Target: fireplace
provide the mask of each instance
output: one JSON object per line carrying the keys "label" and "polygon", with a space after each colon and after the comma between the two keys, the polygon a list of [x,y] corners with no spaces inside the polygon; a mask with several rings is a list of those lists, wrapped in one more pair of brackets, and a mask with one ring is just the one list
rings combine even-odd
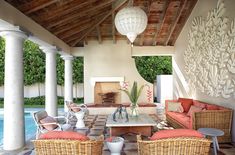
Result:
{"label": "fireplace", "polygon": [[121,103],[121,93],[120,91],[121,85],[124,81],[124,77],[92,77],[91,80],[91,84],[93,85],[94,99],[94,103],[97,104],[111,105],[114,104]]}
{"label": "fireplace", "polygon": [[96,82],[94,90],[94,99],[95,99],[94,103],[97,104],[103,104],[107,105],[111,104],[120,103],[121,101],[121,96],[119,91],[120,87],[120,86],[119,82]]}

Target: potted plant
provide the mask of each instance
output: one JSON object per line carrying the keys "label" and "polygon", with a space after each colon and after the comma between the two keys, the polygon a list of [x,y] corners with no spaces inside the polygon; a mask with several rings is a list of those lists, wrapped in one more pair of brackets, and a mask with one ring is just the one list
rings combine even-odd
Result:
{"label": "potted plant", "polygon": [[130,108],[131,110],[131,116],[138,116],[139,112],[138,111],[138,102],[137,102],[142,91],[144,87],[144,85],[143,85],[138,89],[137,83],[138,82],[134,81],[133,85],[130,91],[129,91],[126,89],[120,89],[125,92],[129,98],[131,102]]}

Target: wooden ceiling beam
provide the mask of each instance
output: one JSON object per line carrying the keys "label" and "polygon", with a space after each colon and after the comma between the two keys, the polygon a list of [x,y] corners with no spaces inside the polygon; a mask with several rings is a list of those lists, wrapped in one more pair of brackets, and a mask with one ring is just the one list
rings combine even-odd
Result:
{"label": "wooden ceiling beam", "polygon": [[62,39],[62,40],[71,37],[69,36],[73,36],[73,35],[78,33],[90,27],[90,24],[84,24],[83,26],[79,25],[75,28],[71,29],[68,31],[64,33],[61,33],[58,37]]}
{"label": "wooden ceiling beam", "polygon": [[76,34],[73,35],[68,38],[66,38],[66,42],[69,43],[73,43],[76,39],[77,41],[78,37],[85,33],[86,30],[89,30],[89,28],[88,28],[84,30],[76,33]]}
{"label": "wooden ceiling beam", "polygon": [[[147,15],[147,20],[149,17],[152,3],[152,0],[150,0],[148,4],[148,6],[146,11]],[[145,31],[141,34],[140,39],[139,45],[142,46],[143,46],[144,39],[145,33]]]}
{"label": "wooden ceiling beam", "polygon": [[112,16],[112,33],[113,43],[116,44],[116,34],[115,21],[115,14],[113,11]]}
{"label": "wooden ceiling beam", "polygon": [[80,21],[76,21],[75,23],[69,23],[66,25],[61,26],[56,28],[52,30],[55,35],[58,35],[62,33],[66,33],[66,32],[75,28],[79,26],[77,25],[80,25],[89,24],[91,20],[90,18],[87,18]]}
{"label": "wooden ceiling beam", "polygon": [[128,1],[126,0],[116,0],[114,4],[114,6],[112,10],[102,18],[94,25],[85,33],[78,39],[74,42],[71,44],[74,46],[78,43],[86,36],[98,25],[100,24],[107,18],[116,10]]}
{"label": "wooden ceiling beam", "polygon": [[88,8],[90,9],[85,9],[81,12],[79,12],[72,14],[67,15],[58,19],[53,20],[49,21],[51,24],[47,26],[45,26],[49,29],[60,24],[69,22],[81,17],[85,16],[89,14],[89,12],[93,12],[92,11],[100,9],[107,6],[108,5],[115,0],[109,0],[106,2],[102,3],[99,5]]}
{"label": "wooden ceiling beam", "polygon": [[[166,42],[164,44],[165,46],[168,45],[170,39],[173,32],[174,31],[177,24],[179,20],[184,9],[187,2],[187,0],[183,0],[183,3],[180,8],[177,14],[177,16],[174,22],[173,21],[173,26],[171,26],[170,33],[168,33],[168,36]],[[182,4],[182,1],[181,2]]]}
{"label": "wooden ceiling beam", "polygon": [[171,45],[174,45],[180,33],[188,18],[196,4],[198,0],[194,0],[188,5],[190,5],[186,11],[186,17],[184,17],[182,21],[180,22],[182,22],[180,26],[177,30],[175,36],[172,40]]}
{"label": "wooden ceiling beam", "polygon": [[59,0],[51,0],[53,1],[49,1],[43,4],[29,10],[24,13],[27,15],[31,13],[35,12],[44,8],[57,2]]}
{"label": "wooden ceiling beam", "polygon": [[[90,19],[89,17],[89,22],[85,24],[85,22],[83,26],[80,25],[82,24],[77,25],[77,28],[75,28],[71,29],[69,33],[71,34],[65,38],[64,39],[71,41],[76,40],[78,37],[79,39],[80,33],[81,32],[85,30],[86,30],[97,22],[97,19],[92,19],[92,18]],[[98,15],[97,17],[96,15],[97,18],[102,17],[108,13],[109,12],[103,12],[103,13]],[[61,36],[65,35],[63,34],[65,33],[61,34]]]}
{"label": "wooden ceiling beam", "polygon": [[19,11],[20,9],[23,13],[24,11],[24,14],[28,15],[29,14],[44,8],[48,6],[57,2],[59,1],[57,0],[32,0],[32,1],[25,3],[19,6]]}
{"label": "wooden ceiling beam", "polygon": [[102,38],[99,25],[97,25],[96,28],[98,39],[99,44],[103,43],[102,42]]}
{"label": "wooden ceiling beam", "polygon": [[172,0],[166,0],[163,11],[164,11],[161,16],[159,21],[161,22],[157,23],[156,31],[153,38],[153,44],[151,45],[156,46],[157,42],[158,35],[159,35],[162,28],[166,19],[166,15],[168,10],[170,7],[170,1]]}
{"label": "wooden ceiling beam", "polygon": [[[82,8],[83,8],[91,3],[92,2],[88,0],[81,3],[80,1],[66,0],[66,4],[63,5],[63,6],[56,8],[55,9],[48,12],[42,13],[40,16],[40,22],[46,22],[53,19],[54,17],[54,19],[68,14],[74,11],[76,11]],[[67,3],[70,2],[72,3]],[[72,1],[74,2],[71,2]]]}

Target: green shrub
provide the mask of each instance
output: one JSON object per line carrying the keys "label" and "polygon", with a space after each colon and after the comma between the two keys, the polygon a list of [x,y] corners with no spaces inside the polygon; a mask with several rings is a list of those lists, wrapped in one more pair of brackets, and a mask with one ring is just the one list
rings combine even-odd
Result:
{"label": "green shrub", "polygon": [[136,67],[140,75],[147,81],[151,83],[154,83],[154,80],[156,80],[156,76],[159,75],[167,75],[172,74],[172,57],[170,56],[144,56],[140,57],[134,57],[136,65]]}
{"label": "green shrub", "polygon": [[[24,99],[24,105],[27,105],[27,107],[30,107],[30,104],[32,107],[36,107],[38,105],[40,108],[43,105],[45,105],[45,96],[43,96],[39,97],[25,98]],[[64,105],[64,97],[58,97],[57,99],[58,105]],[[83,102],[84,100],[83,98],[79,98],[75,99],[74,97],[74,102],[77,103],[85,103]],[[2,98],[0,98],[0,107],[2,108],[4,104],[4,99]]]}

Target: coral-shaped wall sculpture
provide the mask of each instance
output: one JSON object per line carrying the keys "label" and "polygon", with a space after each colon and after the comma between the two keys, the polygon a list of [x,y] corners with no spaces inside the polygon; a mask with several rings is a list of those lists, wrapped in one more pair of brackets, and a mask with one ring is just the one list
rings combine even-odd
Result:
{"label": "coral-shaped wall sculpture", "polygon": [[235,19],[230,22],[228,18],[224,17],[225,9],[224,3],[222,0],[218,0],[217,7],[209,12],[206,18],[200,17],[195,17],[188,35],[189,43],[186,50],[184,54],[185,68],[187,80],[190,87],[194,90],[198,89],[202,92],[214,97],[220,97],[229,98],[235,95],[234,91],[235,89]]}

